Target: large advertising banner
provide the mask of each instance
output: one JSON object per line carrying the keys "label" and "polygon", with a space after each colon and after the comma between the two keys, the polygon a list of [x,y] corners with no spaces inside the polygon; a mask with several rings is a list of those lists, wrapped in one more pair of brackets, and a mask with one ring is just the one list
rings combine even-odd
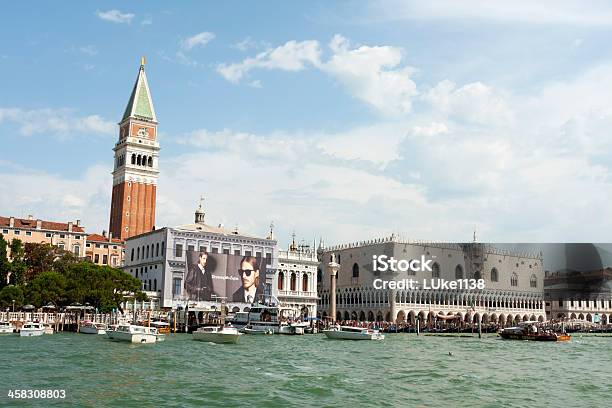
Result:
{"label": "large advertising banner", "polygon": [[218,297],[224,297],[230,302],[252,303],[262,295],[266,272],[266,265],[265,258],[259,257],[214,253],[194,250],[186,253],[186,273],[184,283],[184,292],[189,300],[196,301],[211,301]]}

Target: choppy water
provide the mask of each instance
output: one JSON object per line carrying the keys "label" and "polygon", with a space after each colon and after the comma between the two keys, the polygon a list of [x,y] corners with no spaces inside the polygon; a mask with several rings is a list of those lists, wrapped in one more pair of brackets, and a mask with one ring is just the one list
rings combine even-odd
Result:
{"label": "choppy water", "polygon": [[[575,336],[570,343],[539,343],[501,340],[493,335],[478,338],[448,338],[417,336],[413,334],[391,334],[382,342],[357,342],[328,340],[322,335],[290,336],[242,336],[238,345],[218,345],[193,341],[188,334],[169,335],[165,342],[152,345],[134,345],[109,341],[103,336],[62,333],[33,338],[0,335],[0,405],[21,406],[160,406],[254,406],[275,407],[298,406],[468,406],[472,407],[535,406],[610,406],[612,337]],[[8,389],[65,389],[66,400],[7,400]]]}

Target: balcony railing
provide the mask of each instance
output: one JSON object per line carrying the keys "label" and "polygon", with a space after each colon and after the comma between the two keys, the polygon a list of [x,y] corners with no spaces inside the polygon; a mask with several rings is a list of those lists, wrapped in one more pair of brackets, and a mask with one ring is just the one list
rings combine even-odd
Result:
{"label": "balcony railing", "polygon": [[317,292],[315,291],[299,291],[283,290],[279,290],[278,293],[279,296],[294,297],[302,297],[317,298]]}

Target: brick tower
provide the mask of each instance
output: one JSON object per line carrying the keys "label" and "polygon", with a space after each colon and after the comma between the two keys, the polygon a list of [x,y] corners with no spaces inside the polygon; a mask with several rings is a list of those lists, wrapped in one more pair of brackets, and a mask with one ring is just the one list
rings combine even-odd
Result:
{"label": "brick tower", "polygon": [[119,139],[114,148],[115,163],[113,173],[113,184],[109,231],[116,237],[123,239],[153,230],[155,225],[156,191],[158,176],[158,160],[159,144],[157,140],[157,120],[145,72],[145,59],[142,58],[137,78],[132,91],[129,101],[119,125]]}

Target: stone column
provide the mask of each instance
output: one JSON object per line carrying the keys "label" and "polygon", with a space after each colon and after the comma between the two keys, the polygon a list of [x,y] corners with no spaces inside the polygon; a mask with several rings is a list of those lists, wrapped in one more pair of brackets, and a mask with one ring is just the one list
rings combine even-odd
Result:
{"label": "stone column", "polygon": [[390,310],[390,321],[393,323],[397,322],[396,321],[396,316],[397,312],[396,307],[396,289],[389,289],[388,292],[388,298]]}
{"label": "stone column", "polygon": [[335,262],[335,256],[336,255],[332,254],[332,261],[328,264],[328,268],[330,273],[330,314],[332,319],[332,323],[336,321],[336,281],[337,275],[340,265]]}

